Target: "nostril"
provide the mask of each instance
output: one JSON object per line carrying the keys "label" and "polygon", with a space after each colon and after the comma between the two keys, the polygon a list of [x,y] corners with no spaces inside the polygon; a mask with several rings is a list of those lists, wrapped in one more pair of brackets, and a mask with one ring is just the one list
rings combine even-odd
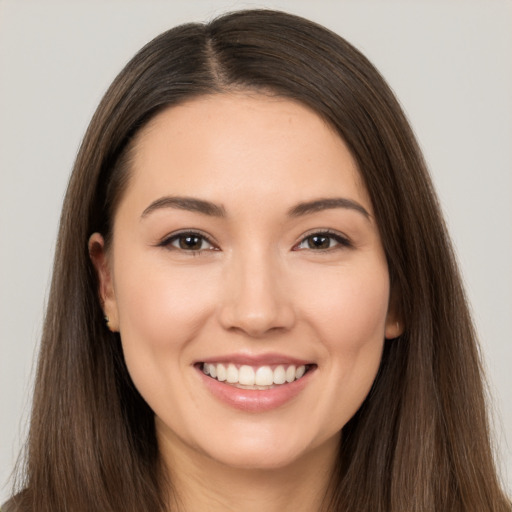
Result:
{"label": "nostril", "polygon": [[286,287],[281,282],[282,278],[275,278],[276,270],[271,260],[260,254],[257,258],[252,253],[247,261],[235,263],[228,275],[218,304],[219,319],[224,329],[236,332],[240,331],[252,337],[259,337],[291,328],[295,321],[295,313],[289,293],[285,293]]}
{"label": "nostril", "polygon": [[241,332],[251,337],[260,337],[288,330],[292,327],[295,321],[295,314],[285,306],[277,306],[270,308],[257,311],[252,307],[239,303],[231,306],[224,306],[220,316],[220,321],[225,329],[234,332]]}

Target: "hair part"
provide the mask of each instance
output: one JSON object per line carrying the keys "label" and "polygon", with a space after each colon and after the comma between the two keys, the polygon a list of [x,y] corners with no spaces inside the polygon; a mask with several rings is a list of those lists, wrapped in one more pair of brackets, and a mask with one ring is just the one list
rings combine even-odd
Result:
{"label": "hair part", "polygon": [[124,360],[119,336],[105,329],[96,276],[86,244],[92,232],[100,232],[110,241],[114,216],[130,178],[130,166],[139,131],[162,110],[200,96],[237,91],[253,91],[292,99],[308,106],[329,123],[350,147],[372,202],[405,330],[398,339],[386,342],[379,373],[362,407],[343,429],[338,465],[332,479],[329,511],[364,510],[395,512],[435,510],[466,511],[506,511],[509,506],[500,488],[491,453],[480,364],[475,335],[451,246],[426,167],[411,129],[393,93],[370,62],[342,38],[315,23],[277,11],[255,10],[227,14],[207,24],[186,24],[167,31],[146,45],[123,69],[105,95],[93,117],[78,154],[64,203],[36,380],[23,491],[14,499],[19,511],[164,511],[168,505],[167,481],[159,456],[152,411],[132,384]]}

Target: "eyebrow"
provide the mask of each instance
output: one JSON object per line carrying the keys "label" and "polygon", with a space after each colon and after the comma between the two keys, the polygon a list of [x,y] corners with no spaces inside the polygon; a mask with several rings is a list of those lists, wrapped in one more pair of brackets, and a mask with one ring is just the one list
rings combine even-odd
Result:
{"label": "eyebrow", "polygon": [[365,218],[370,219],[370,214],[362,205],[355,201],[347,198],[325,198],[321,199],[300,203],[293,207],[288,212],[289,217],[297,217],[307,215],[328,209],[343,208],[353,210],[362,214]]}
{"label": "eyebrow", "polygon": [[201,213],[209,216],[220,217],[225,217],[226,213],[224,207],[220,206],[208,201],[190,197],[165,196],[154,201],[143,211],[141,218],[145,217],[156,210],[167,208],[171,208],[195,212]]}
{"label": "eyebrow", "polygon": [[[226,217],[226,213],[225,208],[212,202],[190,197],[170,196],[166,196],[153,201],[143,212],[140,218],[144,218],[154,211],[167,208],[171,208],[201,213],[205,215],[217,217]],[[289,217],[299,217],[330,209],[343,208],[353,210],[362,214],[365,218],[370,219],[370,214],[362,205],[355,201],[347,198],[324,198],[305,202],[301,202],[287,211]]]}

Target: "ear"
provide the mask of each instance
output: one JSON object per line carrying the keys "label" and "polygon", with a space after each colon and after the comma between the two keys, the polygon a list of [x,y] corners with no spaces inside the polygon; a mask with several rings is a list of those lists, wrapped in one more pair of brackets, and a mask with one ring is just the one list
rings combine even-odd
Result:
{"label": "ear", "polygon": [[393,286],[391,292],[385,326],[385,339],[390,340],[395,339],[402,335],[405,329],[405,325],[400,311],[399,302],[400,293],[396,286]]}
{"label": "ear", "polygon": [[93,233],[89,239],[88,244],[89,255],[97,273],[98,281],[98,291],[100,302],[106,318],[107,327],[113,332],[118,332],[119,328],[118,311],[114,288],[113,284],[112,273],[107,252],[105,246],[105,242],[103,236],[98,233]]}

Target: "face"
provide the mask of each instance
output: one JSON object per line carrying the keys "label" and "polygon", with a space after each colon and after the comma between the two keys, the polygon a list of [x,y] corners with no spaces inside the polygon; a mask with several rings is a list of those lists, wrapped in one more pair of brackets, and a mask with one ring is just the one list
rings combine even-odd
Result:
{"label": "face", "polygon": [[394,313],[388,310],[390,290],[388,269],[369,198],[352,157],[341,138],[311,110],[290,100],[254,94],[225,94],[200,98],[162,112],[137,136],[131,179],[114,218],[113,242],[107,253],[99,233],[90,237],[91,254],[98,270],[102,297],[111,328],[120,332],[126,362],[134,384],[155,413],[158,439],[166,453],[188,453],[234,468],[275,468],[306,460],[323,451],[333,453],[339,441],[340,430],[359,408],[375,379],[385,339],[398,335]]}

